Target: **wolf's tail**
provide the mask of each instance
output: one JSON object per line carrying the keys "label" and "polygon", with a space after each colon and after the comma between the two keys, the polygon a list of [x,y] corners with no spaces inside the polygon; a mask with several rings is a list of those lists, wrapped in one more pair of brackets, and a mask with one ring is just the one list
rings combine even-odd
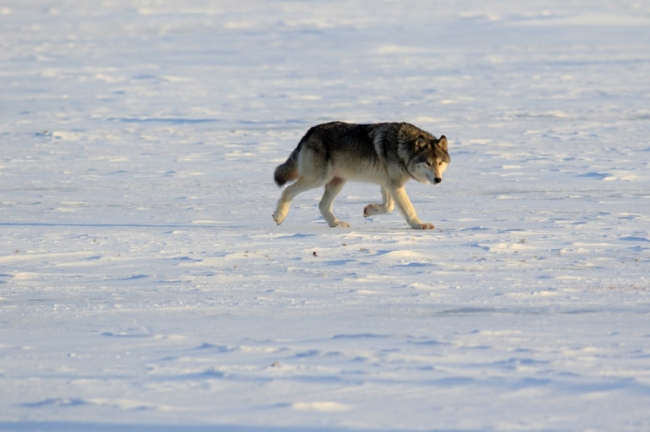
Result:
{"label": "wolf's tail", "polygon": [[277,167],[274,172],[274,179],[276,184],[281,187],[288,182],[294,180],[298,178],[298,157],[300,150],[301,145],[299,145],[291,154],[287,161]]}

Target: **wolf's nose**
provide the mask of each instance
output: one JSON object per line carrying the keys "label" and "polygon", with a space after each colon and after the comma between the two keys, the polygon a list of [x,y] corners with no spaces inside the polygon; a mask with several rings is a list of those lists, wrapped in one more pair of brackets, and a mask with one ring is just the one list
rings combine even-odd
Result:
{"label": "wolf's nose", "polygon": [[435,178],[434,180],[436,184],[440,183],[442,180],[442,178]]}

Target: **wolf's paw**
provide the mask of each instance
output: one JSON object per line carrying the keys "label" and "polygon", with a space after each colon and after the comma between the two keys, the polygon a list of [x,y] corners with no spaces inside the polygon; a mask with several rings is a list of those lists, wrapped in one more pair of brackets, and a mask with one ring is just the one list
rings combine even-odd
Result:
{"label": "wolf's paw", "polygon": [[350,224],[346,222],[342,221],[335,221],[334,223],[329,226],[334,227],[350,228]]}
{"label": "wolf's paw", "polygon": [[272,216],[277,225],[279,225],[283,222],[284,218],[276,212]]}
{"label": "wolf's paw", "polygon": [[369,204],[364,208],[363,215],[365,217],[369,217],[380,213],[381,212],[380,208],[383,206],[376,204]]}
{"label": "wolf's paw", "polygon": [[428,230],[436,228],[433,225],[429,223],[414,223],[410,225],[413,229],[422,230]]}

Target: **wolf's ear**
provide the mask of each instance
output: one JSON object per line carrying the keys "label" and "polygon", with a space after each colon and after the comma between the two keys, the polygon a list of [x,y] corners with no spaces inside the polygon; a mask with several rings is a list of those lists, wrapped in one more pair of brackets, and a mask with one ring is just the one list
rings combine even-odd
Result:
{"label": "wolf's ear", "polygon": [[423,148],[427,146],[427,143],[425,139],[421,136],[417,138],[417,139],[415,142],[415,149],[418,150]]}
{"label": "wolf's ear", "polygon": [[446,138],[443,134],[438,141],[438,145],[440,148],[446,152],[448,151],[448,143]]}

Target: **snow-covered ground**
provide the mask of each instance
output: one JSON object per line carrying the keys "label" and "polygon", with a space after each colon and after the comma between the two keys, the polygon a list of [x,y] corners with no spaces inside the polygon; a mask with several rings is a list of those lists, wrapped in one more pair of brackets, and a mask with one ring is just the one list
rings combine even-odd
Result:
{"label": "snow-covered ground", "polygon": [[[6,0],[0,3],[0,430],[268,431],[431,430],[650,430],[650,3],[629,1],[297,1],[282,0],[158,1]],[[406,121],[449,139],[452,162],[441,185],[406,185],[419,217],[436,225],[436,231],[411,231],[399,213],[363,220],[362,207],[381,198],[378,186],[348,184],[335,203],[336,214],[353,228],[329,229],[318,213],[319,190],[299,195],[282,227],[270,218],[280,193],[271,176],[311,125],[332,120],[357,122]]]}

